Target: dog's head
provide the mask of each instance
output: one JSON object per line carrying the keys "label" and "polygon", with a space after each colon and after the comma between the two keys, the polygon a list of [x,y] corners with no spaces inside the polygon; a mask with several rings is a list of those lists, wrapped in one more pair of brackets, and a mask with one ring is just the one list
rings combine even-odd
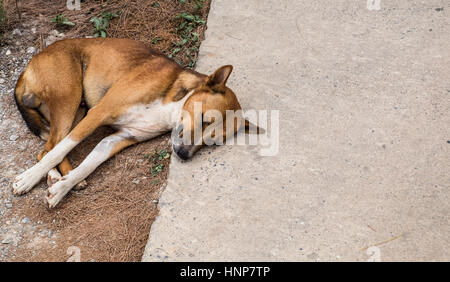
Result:
{"label": "dog's head", "polygon": [[239,131],[245,129],[247,133],[251,131],[257,133],[261,132],[261,129],[244,119],[240,105],[236,96],[233,91],[225,85],[233,69],[232,65],[228,65],[220,68],[205,79],[204,83],[193,89],[184,104],[182,114],[172,135],[172,142],[173,150],[178,157],[184,160],[191,158],[200,148],[206,145],[223,144],[227,138],[234,136]]}

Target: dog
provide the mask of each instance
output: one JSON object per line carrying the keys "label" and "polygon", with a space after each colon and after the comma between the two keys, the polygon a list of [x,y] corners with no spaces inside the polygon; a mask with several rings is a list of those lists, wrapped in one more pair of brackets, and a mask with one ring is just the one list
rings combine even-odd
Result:
{"label": "dog", "polygon": [[[15,178],[13,185],[13,194],[20,195],[28,192],[47,174],[48,187],[46,198],[49,208],[55,207],[71,189],[78,185],[101,164],[116,153],[129,146],[155,137],[175,129],[177,134],[172,134],[172,151],[180,158],[184,160],[191,158],[205,143],[205,137],[200,134],[200,140],[194,140],[189,144],[177,141],[184,135],[191,135],[196,129],[205,134],[205,129],[213,120],[206,121],[203,116],[209,109],[219,113],[225,121],[227,111],[240,111],[241,107],[235,93],[225,85],[233,69],[231,65],[221,67],[209,76],[182,67],[164,55],[137,41],[122,39],[93,38],[91,39],[67,39],[56,42],[32,58],[30,62],[18,80],[15,89],[15,101],[22,116],[30,130],[35,134],[46,141],[44,148],[37,156],[38,163]],[[110,126],[117,131],[101,141],[77,168],[73,169],[66,156],[70,151],[99,127],[106,125]],[[231,123],[223,121],[209,138],[224,140],[245,128],[247,133],[252,125],[239,114]],[[194,105],[201,102],[200,123],[194,121]],[[184,118],[182,113],[186,113],[192,119]]]}

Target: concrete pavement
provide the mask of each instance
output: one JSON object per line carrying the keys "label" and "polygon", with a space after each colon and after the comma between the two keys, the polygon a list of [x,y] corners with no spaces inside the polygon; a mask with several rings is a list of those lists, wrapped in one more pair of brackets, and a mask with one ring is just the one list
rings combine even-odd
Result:
{"label": "concrete pavement", "polygon": [[[368,10],[366,0],[280,1],[258,0],[213,0],[205,39],[201,47],[198,71],[209,73],[221,65],[233,64],[235,69],[229,81],[245,109],[280,110],[280,151],[275,157],[262,157],[258,146],[221,146],[202,150],[191,162],[183,163],[172,157],[168,185],[160,200],[160,215],[153,224],[143,261],[365,261],[370,259],[388,261],[425,260],[450,260],[450,128],[450,4],[445,0],[415,1],[381,1],[381,10]],[[379,245],[368,253],[366,247]]]}

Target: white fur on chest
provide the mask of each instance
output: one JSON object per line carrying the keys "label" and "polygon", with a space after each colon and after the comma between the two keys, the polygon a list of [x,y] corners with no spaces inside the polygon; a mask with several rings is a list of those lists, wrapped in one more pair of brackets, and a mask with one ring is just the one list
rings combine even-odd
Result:
{"label": "white fur on chest", "polygon": [[182,108],[189,94],[185,98],[179,101],[162,104],[162,100],[158,100],[146,105],[142,104],[130,107],[113,125],[116,128],[129,134],[139,140],[144,140],[152,138],[162,134],[171,130],[175,127],[181,115]]}

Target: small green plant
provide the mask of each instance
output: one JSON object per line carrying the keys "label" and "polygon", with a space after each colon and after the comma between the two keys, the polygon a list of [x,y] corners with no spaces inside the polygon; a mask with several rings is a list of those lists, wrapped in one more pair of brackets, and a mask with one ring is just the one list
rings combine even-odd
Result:
{"label": "small green plant", "polygon": [[73,26],[76,24],[74,23],[69,21],[67,17],[66,16],[62,14],[59,14],[52,18],[52,22],[58,24],[56,25],[65,26]]}
{"label": "small green plant", "polygon": [[112,12],[108,11],[104,11],[102,14],[97,17],[90,18],[90,22],[93,22],[95,31],[94,32],[94,37],[101,37],[106,38],[107,36],[107,29],[112,19],[118,17],[118,15]]}
{"label": "small green plant", "polygon": [[158,154],[158,160],[168,159],[171,155],[171,153],[165,150],[160,150]]}
{"label": "small green plant", "polygon": [[[203,25],[207,22],[202,19],[200,13],[204,6],[204,0],[194,0],[193,3],[194,4],[192,12],[184,12],[175,16],[175,18],[179,23],[175,31],[180,37],[181,41],[175,42],[173,44],[174,48],[169,52],[168,57],[173,58],[182,51],[188,60],[186,66],[192,68],[195,64],[195,55],[198,50],[200,34],[195,32],[199,26]],[[182,3],[186,3],[186,0],[178,0]],[[176,61],[180,64],[182,62]]]}
{"label": "small green plant", "polygon": [[157,165],[152,167],[152,173],[155,178],[158,174],[159,173],[162,171],[163,171],[164,166],[163,164],[159,164]]}
{"label": "small green plant", "polygon": [[167,149],[157,150],[152,154],[145,154],[145,158],[148,158],[153,164],[151,168],[151,172],[155,178],[159,173],[163,171],[164,167],[164,164],[160,162],[171,157],[171,153],[168,148]]}
{"label": "small green plant", "polygon": [[150,159],[151,161],[155,161],[159,160],[160,161],[164,159],[168,159],[171,155],[171,152],[166,149],[163,149],[158,151],[156,150],[155,149],[155,153],[151,155],[149,154],[145,154],[145,157]]}
{"label": "small green plant", "polygon": [[200,11],[204,8],[203,2],[205,1],[203,0],[196,0],[198,1],[194,1],[194,9],[195,13],[199,12]]}

